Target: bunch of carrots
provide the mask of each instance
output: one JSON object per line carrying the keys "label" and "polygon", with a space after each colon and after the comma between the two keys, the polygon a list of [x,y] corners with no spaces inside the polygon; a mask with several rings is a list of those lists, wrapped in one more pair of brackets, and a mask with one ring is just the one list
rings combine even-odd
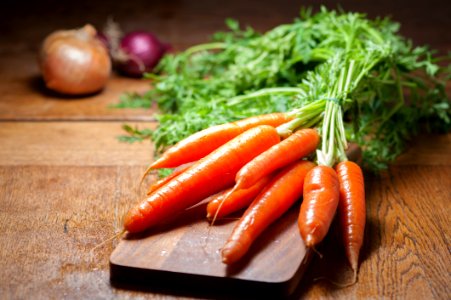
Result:
{"label": "bunch of carrots", "polygon": [[[299,199],[303,198],[298,221],[300,233],[307,247],[314,247],[323,240],[337,211],[343,230],[347,256],[355,275],[357,271],[359,251],[362,244],[365,222],[364,182],[361,168],[355,163],[344,159],[332,168],[318,160],[317,164],[309,160],[322,141],[318,130],[305,123],[308,127],[298,125],[301,118],[294,113],[271,113],[211,127],[196,133],[167,150],[160,158],[151,164],[144,176],[152,170],[160,168],[176,168],[173,173],[151,185],[144,200],[129,211],[125,218],[124,227],[127,232],[134,233],[143,231],[163,222],[172,215],[194,205],[208,198],[207,217],[213,223],[216,218],[220,218],[242,209],[246,208],[221,251],[222,261],[226,264],[233,264],[246,254],[255,239],[269,226],[284,214]],[[328,104],[323,102],[319,107],[317,115],[309,118],[315,122],[326,116]]]}
{"label": "bunch of carrots", "polygon": [[[172,216],[202,201],[208,201],[206,214],[211,223],[234,212],[244,210],[221,251],[222,261],[226,264],[233,264],[241,259],[259,236],[297,202],[301,200],[298,222],[299,232],[306,246],[313,249],[326,237],[333,219],[337,216],[348,262],[354,273],[354,283],[357,278],[359,255],[363,240],[366,217],[364,179],[361,167],[347,158],[348,140],[358,141],[361,146],[372,141],[379,142],[393,130],[396,134],[386,143],[401,142],[401,130],[405,135],[426,111],[435,111],[448,124],[448,104],[439,99],[425,97],[407,110],[403,94],[403,88],[422,86],[409,72],[425,67],[430,77],[434,75],[434,65],[427,61],[417,62],[418,58],[406,43],[392,34],[393,26],[382,30],[356,15],[351,14],[338,19],[335,13],[323,12],[321,28],[328,34],[334,33],[323,40],[313,52],[322,54],[317,66],[303,75],[301,82],[293,86],[267,87],[228,98],[227,106],[266,97],[278,96],[293,97],[289,112],[257,113],[252,117],[206,128],[180,141],[166,151],[150,165],[143,178],[155,169],[174,168],[173,173],[151,185],[145,198],[128,212],[124,221],[124,230],[132,234],[147,230],[164,222]],[[293,61],[297,62],[309,58],[309,54],[298,49]],[[413,112],[418,113],[413,122],[406,122]],[[372,148],[367,146],[363,152],[373,149],[392,149],[392,147]],[[309,21],[303,30],[311,27]],[[267,56],[258,54],[258,60]]]}
{"label": "bunch of carrots", "polygon": [[246,210],[236,224],[221,252],[222,260],[225,264],[232,264],[240,260],[248,251],[254,241],[274,222],[302,198],[298,221],[299,232],[306,246],[313,249],[324,239],[335,216],[339,219],[347,258],[356,278],[358,267],[359,254],[363,241],[365,222],[365,198],[363,174],[359,165],[348,160],[346,153],[348,145],[344,128],[343,111],[351,93],[365,76],[364,72],[376,64],[385,52],[373,54],[373,60],[356,60],[345,54],[323,65],[333,76],[324,94],[299,108],[289,112],[265,114],[207,128],[192,135],[168,149],[162,156],[150,165],[143,178],[153,170],[163,168],[176,168],[171,175],[153,184],[144,200],[129,211],[124,220],[124,229],[130,233],[137,233],[162,223],[173,215],[208,198],[207,217],[212,223],[217,219],[242,209]]}

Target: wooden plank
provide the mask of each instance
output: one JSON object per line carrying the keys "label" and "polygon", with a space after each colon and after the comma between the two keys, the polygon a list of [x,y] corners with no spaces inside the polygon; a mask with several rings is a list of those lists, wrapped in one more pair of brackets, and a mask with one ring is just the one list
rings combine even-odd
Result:
{"label": "wooden plank", "polygon": [[334,224],[331,233],[323,244],[318,250],[324,255],[322,259],[317,256],[313,259],[303,281],[294,298],[321,299],[357,299],[361,298],[380,299],[446,299],[451,291],[449,284],[451,279],[448,243],[451,225],[449,217],[451,194],[451,166],[410,166],[391,167],[389,171],[376,176],[367,174],[366,183],[367,205],[367,223],[364,245],[361,254],[361,261],[358,284],[343,289],[329,281],[344,284],[351,282],[352,272],[346,263],[345,256],[340,244],[336,224]]}
{"label": "wooden plank", "polygon": [[[169,295],[186,296],[192,295],[175,285],[170,289],[152,289],[145,286],[118,286],[112,290],[109,284],[108,257],[118,244],[117,239],[91,251],[95,247],[121,229],[121,217],[131,204],[143,191],[136,192],[136,179],[143,170],[137,166],[78,167],[74,166],[0,166],[0,225],[2,229],[0,255],[1,260],[0,277],[7,280],[0,281],[0,294],[9,299],[27,298],[31,295],[38,298],[63,298],[70,295],[82,298],[106,298],[144,296],[142,290]],[[449,271],[447,241],[449,237],[449,203],[451,166],[404,166],[392,168],[388,173],[381,176],[367,178],[368,206],[368,223],[358,284],[346,289],[340,289],[324,281],[316,281],[320,277],[326,277],[339,282],[346,282],[350,274],[339,245],[332,233],[319,250],[323,255],[323,259],[315,257],[292,298],[326,299],[373,298],[407,298],[442,299],[449,294]],[[189,243],[199,246],[216,247],[215,235],[211,234],[207,244],[205,238],[194,242],[195,230],[200,228],[194,223],[181,227],[171,227],[184,238],[162,237],[163,232],[150,238],[166,238],[167,252],[155,254],[154,259],[168,257],[172,246],[174,258],[189,260],[190,256],[179,252],[178,246]],[[200,211],[193,211],[192,217],[197,218]],[[195,297],[202,297],[202,293],[198,290]],[[223,230],[231,223],[223,223]],[[257,255],[251,262],[257,262]],[[219,296],[210,292],[209,296]]]}
{"label": "wooden plank", "polygon": [[59,95],[46,89],[36,62],[36,53],[29,51],[22,52],[8,52],[0,57],[0,120],[28,121],[33,120],[121,120],[150,121],[154,120],[153,114],[156,110],[155,105],[148,109],[118,109],[110,106],[119,102],[119,97],[125,92],[144,93],[150,89],[150,83],[146,80],[128,78],[113,74],[104,90],[94,95],[83,97],[70,97]]}
{"label": "wooden plank", "polygon": [[424,134],[413,139],[407,147],[406,151],[395,162],[396,165],[444,165],[448,166],[451,165],[451,134],[430,135],[426,136]]}
{"label": "wooden plank", "polygon": [[143,170],[137,166],[108,166],[104,167],[56,166],[0,166],[0,227],[2,231],[0,238],[0,294],[2,299],[56,299],[71,298],[83,299],[123,297],[137,295],[129,292],[124,293],[111,288],[109,284],[108,258],[117,241],[110,241],[99,247],[94,248],[114,235],[121,227],[121,219],[126,210],[137,194],[137,179]]}
{"label": "wooden plank", "polygon": [[[13,165],[58,165],[99,166],[116,165],[125,166],[129,165],[140,166],[148,165],[151,161],[153,156],[153,145],[148,141],[130,144],[119,141],[117,137],[124,134],[121,127],[123,122],[1,122],[0,127],[0,165],[4,166]],[[153,128],[155,123],[129,123],[140,128]]]}

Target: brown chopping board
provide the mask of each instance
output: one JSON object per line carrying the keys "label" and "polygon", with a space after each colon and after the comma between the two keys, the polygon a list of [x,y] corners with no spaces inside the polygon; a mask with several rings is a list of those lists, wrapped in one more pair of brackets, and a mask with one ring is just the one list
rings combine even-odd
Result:
{"label": "brown chopping board", "polygon": [[239,216],[232,217],[226,220],[219,220],[212,227],[205,217],[205,203],[187,210],[170,222],[143,235],[123,238],[111,255],[110,260],[111,281],[114,286],[130,288],[130,283],[140,289],[145,288],[153,292],[158,291],[174,293],[222,296],[226,295],[243,297],[260,296],[282,297],[290,295],[299,283],[303,273],[311,256],[311,252],[307,250],[301,238],[297,227],[298,205],[290,210],[260,236],[243,259],[233,266],[227,266],[221,262],[220,251]]}
{"label": "brown chopping board", "polygon": [[[110,267],[112,283],[119,286],[125,283],[130,284],[138,283],[151,289],[161,289],[165,292],[179,291],[196,292],[203,291],[215,297],[226,294],[233,296],[265,298],[283,297],[291,295],[298,285],[312,255],[312,251],[306,248],[299,233],[297,223],[300,201],[266,230],[254,243],[245,257],[233,266],[227,266],[221,262],[220,251],[230,234],[240,215],[239,213],[227,219],[217,221],[212,227],[206,218],[206,203],[201,204],[187,210],[159,228],[142,235],[122,239],[110,257]],[[359,162],[361,158],[361,149],[352,143],[346,151],[349,159]]]}

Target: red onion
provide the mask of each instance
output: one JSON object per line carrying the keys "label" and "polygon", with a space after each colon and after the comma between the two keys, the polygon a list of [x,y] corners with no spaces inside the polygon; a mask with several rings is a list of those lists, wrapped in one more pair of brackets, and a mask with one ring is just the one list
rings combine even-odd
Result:
{"label": "red onion", "polygon": [[115,67],[118,71],[128,76],[139,77],[147,72],[151,72],[163,56],[170,48],[168,45],[164,44],[153,34],[147,31],[136,31],[130,32],[124,35],[118,23],[115,22],[111,19],[109,19],[104,29],[103,33],[98,34],[97,38],[107,45]]}
{"label": "red onion", "polygon": [[125,53],[128,58],[126,61],[118,65],[119,70],[131,76],[140,76],[145,72],[150,72],[158,63],[165,52],[165,48],[157,38],[151,33],[143,31],[137,31],[126,34],[121,40],[120,47]]}
{"label": "red onion", "polygon": [[160,42],[156,36],[149,32],[143,31],[135,31],[127,34],[121,39],[119,48],[122,53],[116,61],[118,70],[130,76],[142,76],[143,73],[147,72],[151,72],[158,63],[168,48]]}

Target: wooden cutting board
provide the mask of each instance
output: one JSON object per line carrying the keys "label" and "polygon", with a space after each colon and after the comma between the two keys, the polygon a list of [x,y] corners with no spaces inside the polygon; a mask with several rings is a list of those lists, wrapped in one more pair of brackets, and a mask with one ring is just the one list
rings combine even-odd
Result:
{"label": "wooden cutting board", "polygon": [[226,220],[218,221],[211,227],[205,217],[205,203],[188,210],[166,225],[140,236],[128,237],[122,239],[110,257],[111,283],[118,287],[134,285],[140,289],[144,288],[153,291],[162,291],[166,293],[208,295],[216,297],[222,295],[249,297],[254,296],[287,296],[293,292],[298,284],[312,254],[305,247],[297,227],[297,218],[299,206],[294,207],[268,229],[254,244],[247,255],[237,265],[227,266],[221,262],[220,251],[237,220],[238,215]]}
{"label": "wooden cutting board", "polygon": [[[290,295],[298,285],[312,255],[311,251],[306,248],[300,236],[297,224],[299,204],[296,205],[284,215],[258,238],[244,258],[233,266],[227,266],[221,262],[220,250],[225,243],[239,217],[239,214],[226,220],[217,221],[214,226],[210,226],[206,219],[206,202],[186,211],[170,220],[166,225],[140,236],[127,237],[121,241],[110,257],[111,282],[116,285],[139,283],[152,289],[162,289],[166,292],[183,291],[193,292],[205,291],[216,297],[225,293],[248,298],[252,296],[269,296],[278,297]],[[352,143],[346,152],[349,159],[357,162],[361,161],[361,149]]]}

